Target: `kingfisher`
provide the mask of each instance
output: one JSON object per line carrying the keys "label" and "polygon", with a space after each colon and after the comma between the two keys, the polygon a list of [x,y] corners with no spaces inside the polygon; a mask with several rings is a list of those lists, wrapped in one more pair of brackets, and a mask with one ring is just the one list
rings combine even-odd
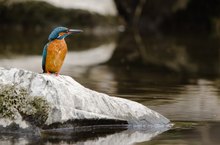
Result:
{"label": "kingfisher", "polygon": [[72,34],[81,33],[82,31],[83,30],[73,29],[69,29],[65,27],[57,27],[51,32],[48,38],[49,42],[44,46],[42,57],[43,55],[42,61],[42,65],[43,73],[54,73],[57,75],[58,75],[60,71],[64,61],[67,51],[67,45],[65,41],[65,38],[70,35]]}

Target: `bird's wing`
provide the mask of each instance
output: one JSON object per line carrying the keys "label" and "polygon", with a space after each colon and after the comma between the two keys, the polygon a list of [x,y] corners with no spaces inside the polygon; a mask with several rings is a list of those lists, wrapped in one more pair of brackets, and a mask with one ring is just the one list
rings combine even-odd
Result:
{"label": "bird's wing", "polygon": [[47,51],[48,45],[47,43],[44,47],[42,57],[43,57],[42,60],[42,65],[43,73],[45,73],[45,69],[46,61]]}

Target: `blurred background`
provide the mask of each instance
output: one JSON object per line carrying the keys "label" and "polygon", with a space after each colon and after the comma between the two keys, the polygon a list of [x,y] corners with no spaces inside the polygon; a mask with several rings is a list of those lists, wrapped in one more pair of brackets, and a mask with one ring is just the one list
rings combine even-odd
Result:
{"label": "blurred background", "polygon": [[[79,28],[85,31],[83,34],[67,39],[70,51],[74,51],[91,50],[96,47],[104,45],[114,48],[103,63],[120,66],[127,69],[134,67],[138,67],[161,72],[165,72],[169,71],[183,74],[210,75],[219,75],[220,71],[219,62],[220,64],[219,36],[220,30],[220,2],[217,0],[206,1],[208,0],[155,0],[128,0],[124,1],[116,0],[105,0],[101,2],[97,0],[87,0],[83,1],[77,0],[67,0],[64,2],[60,0],[0,0],[0,31],[1,29],[0,40],[1,58],[11,58],[21,56],[41,55],[43,47],[47,40],[48,35],[53,28],[57,26],[64,26],[72,28]],[[93,61],[100,58],[94,56]]]}
{"label": "blurred background", "polygon": [[[218,144],[220,141],[217,136],[220,132],[220,38],[220,0],[0,0],[0,67],[14,67],[26,69],[41,73],[41,55],[49,34],[54,27],[61,26],[84,30],[84,33],[75,35],[66,39],[69,51],[60,74],[69,75],[88,88],[111,95],[125,98],[137,101],[163,114],[174,122],[190,122],[186,125],[190,130],[184,131],[185,127],[181,126],[179,130],[171,131],[151,142],[152,144],[169,142],[171,144],[177,141],[187,144],[203,142],[205,144]],[[200,122],[205,123],[201,127]],[[187,135],[191,134],[192,138]]]}

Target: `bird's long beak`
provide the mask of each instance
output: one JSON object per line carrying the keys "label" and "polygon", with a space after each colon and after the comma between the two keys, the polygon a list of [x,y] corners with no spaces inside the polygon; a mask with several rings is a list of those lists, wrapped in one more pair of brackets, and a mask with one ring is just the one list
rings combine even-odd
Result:
{"label": "bird's long beak", "polygon": [[68,32],[68,34],[72,34],[81,33],[84,31],[77,29],[69,29]]}

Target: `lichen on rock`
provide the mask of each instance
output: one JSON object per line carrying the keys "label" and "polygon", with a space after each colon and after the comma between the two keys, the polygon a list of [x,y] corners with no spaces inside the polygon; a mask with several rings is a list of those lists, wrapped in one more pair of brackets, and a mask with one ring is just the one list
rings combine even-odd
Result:
{"label": "lichen on rock", "polygon": [[41,97],[34,97],[31,101],[30,99],[29,105],[31,106],[31,110],[33,111],[27,112],[25,113],[27,114],[22,114],[23,118],[31,123],[33,123],[33,125],[40,126],[42,126],[46,121],[47,120],[50,108],[49,104],[46,100]]}
{"label": "lichen on rock", "polygon": [[0,118],[7,118],[12,120],[16,120],[16,115],[17,113],[21,114],[22,118],[30,123],[35,126],[41,126],[46,120],[47,119],[50,108],[48,102],[41,97],[30,97],[26,89],[19,87],[15,87],[17,86],[13,84],[9,85],[8,84],[6,85],[0,85]]}

